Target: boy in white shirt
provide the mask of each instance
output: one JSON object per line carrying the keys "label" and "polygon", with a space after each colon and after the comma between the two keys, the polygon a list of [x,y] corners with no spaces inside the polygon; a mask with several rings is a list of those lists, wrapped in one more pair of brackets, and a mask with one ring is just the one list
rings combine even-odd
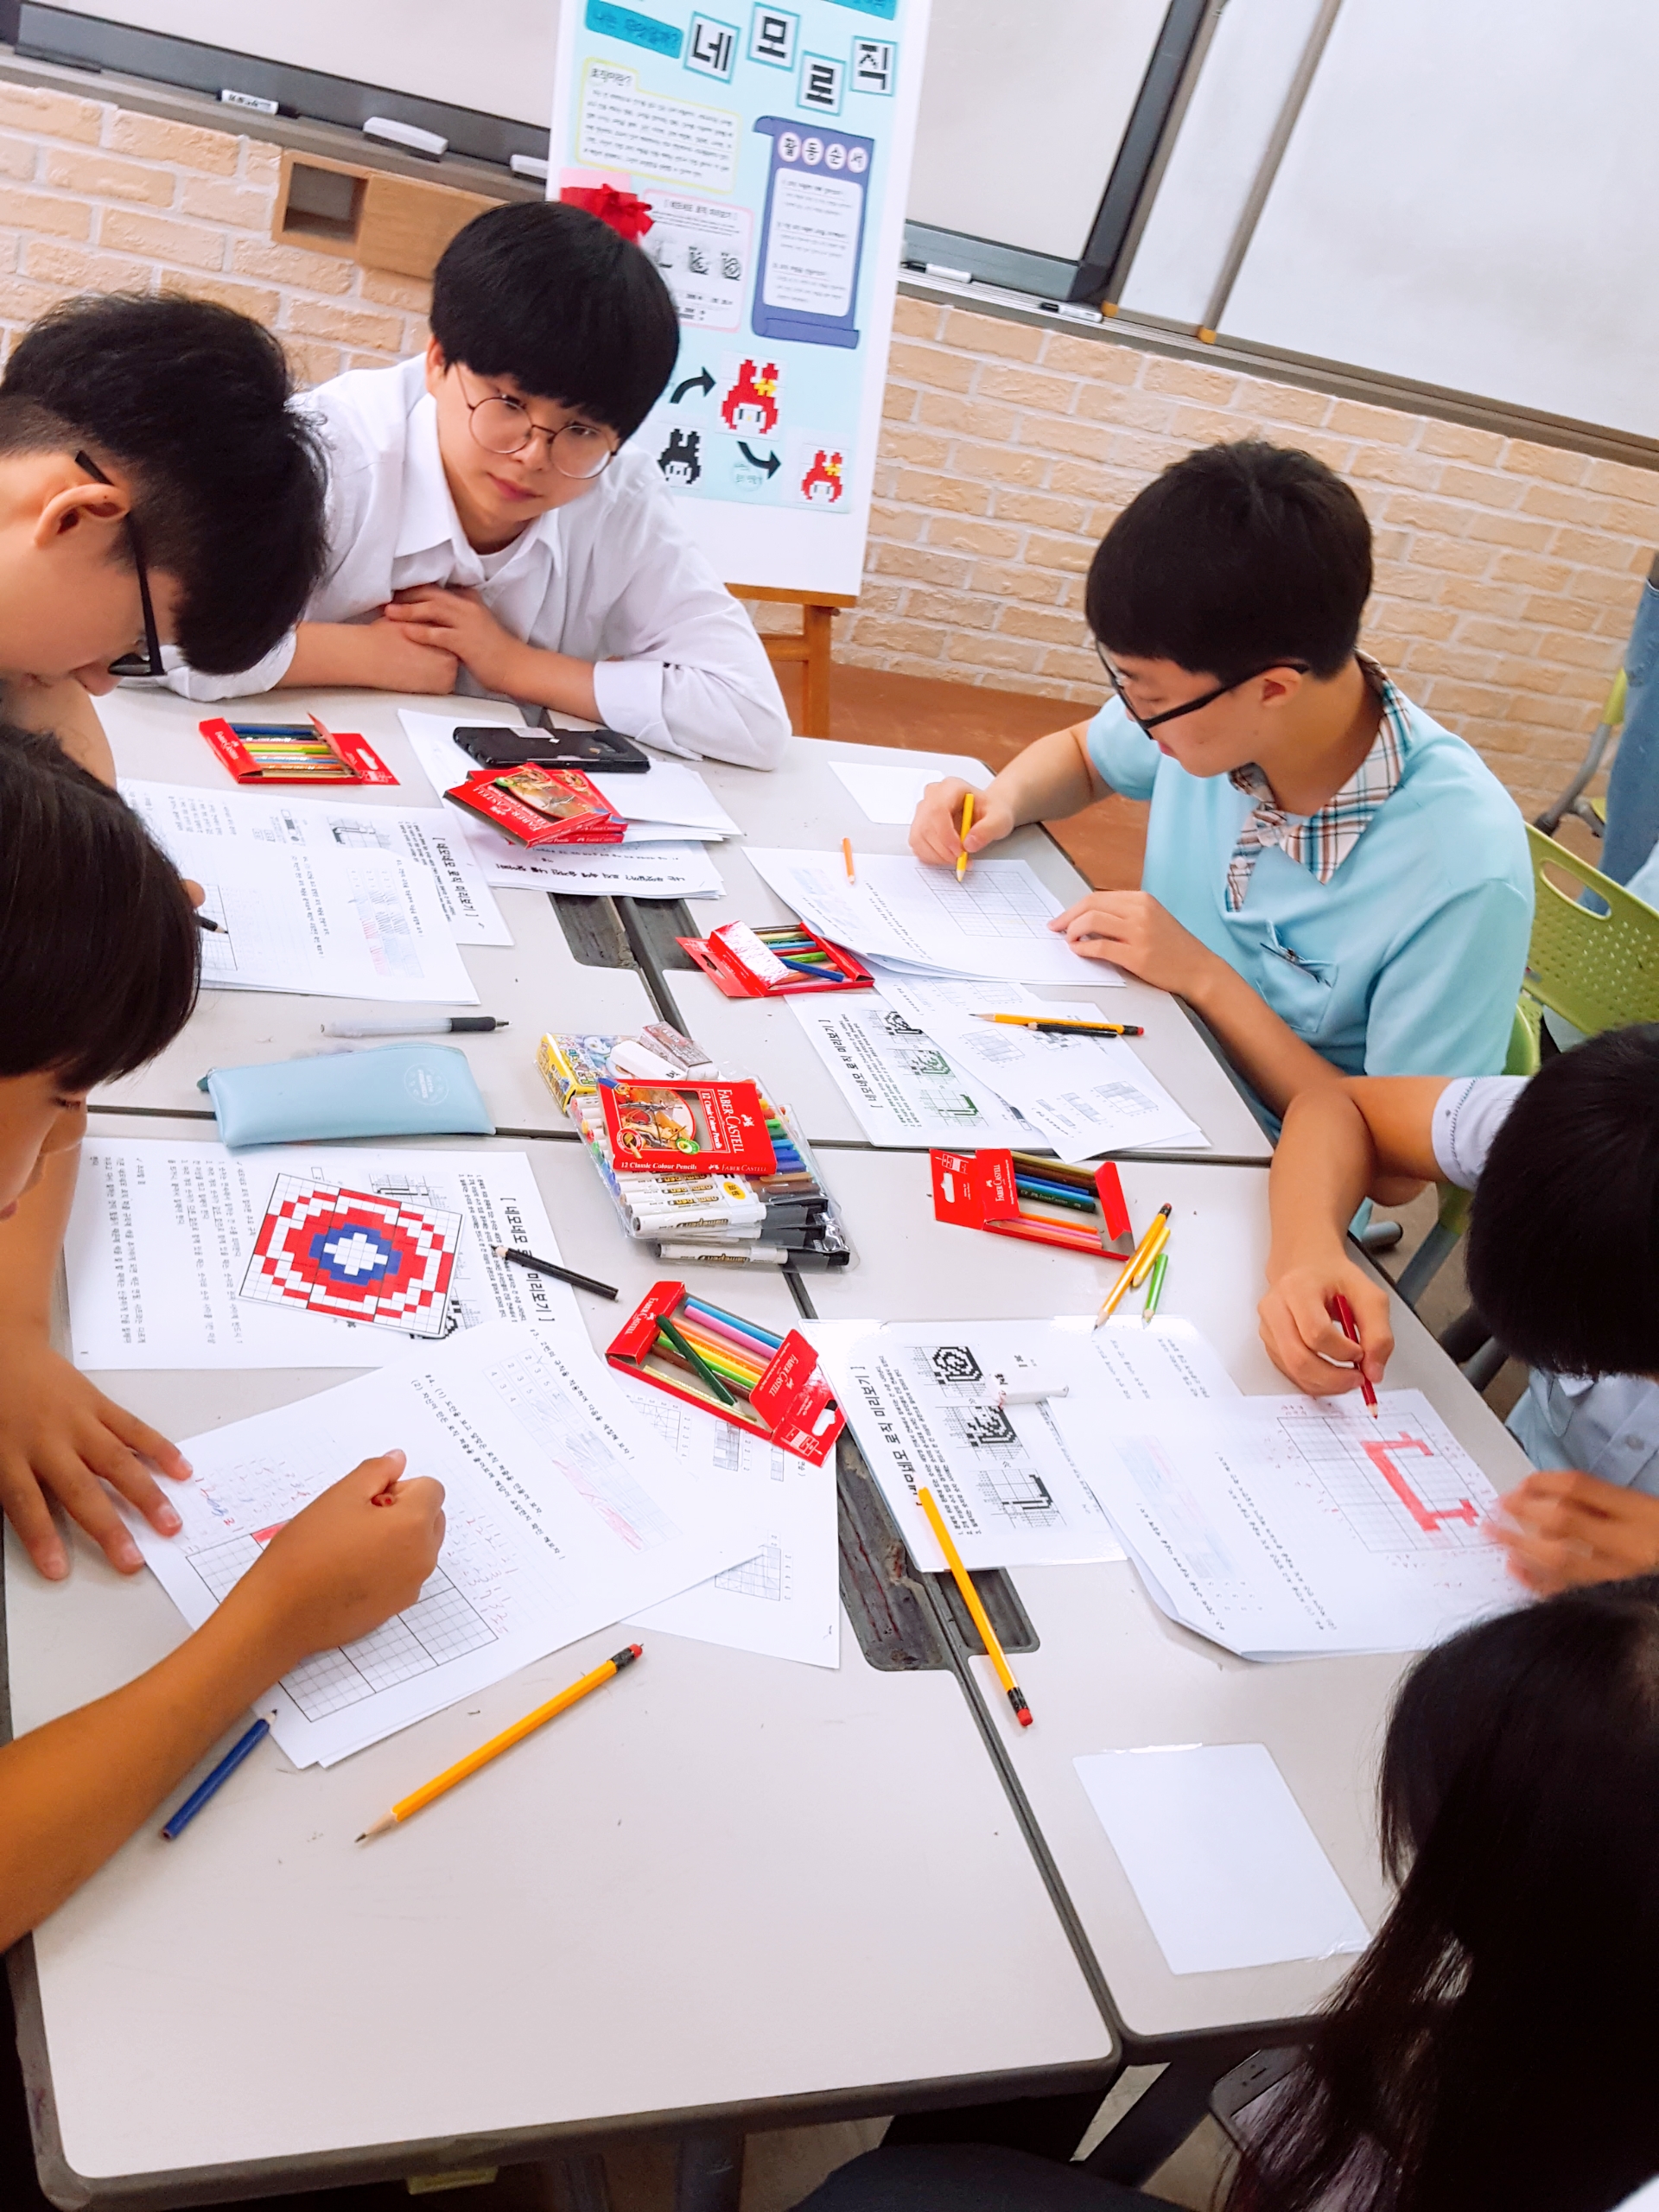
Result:
{"label": "boy in white shirt", "polygon": [[671,296],[642,251],[585,210],[556,202],[501,206],[475,219],[449,244],[436,269],[427,353],[387,369],[349,372],[307,395],[329,452],[329,569],[296,631],[255,666],[225,682],[181,667],[171,680],[190,697],[218,698],[283,686],[363,685],[395,691],[494,694],[564,711],[682,757],[709,756],[762,769],[777,765],[789,728],[778,684],[753,627],[685,531],[651,455],[627,445],[665,385],[676,361],[680,332]]}
{"label": "boy in white shirt", "polygon": [[[1272,1170],[1268,1290],[1259,1307],[1262,1339],[1274,1363],[1298,1386],[1318,1395],[1354,1389],[1357,1367],[1379,1382],[1393,1347],[1385,1288],[1348,1254],[1344,1229],[1363,1196],[1397,1205],[1432,1178],[1476,1192],[1465,1253],[1471,1298],[1491,1334],[1534,1370],[1508,1424],[1539,1471],[1503,1499],[1504,1516],[1494,1528],[1518,1576],[1538,1592],[1659,1570],[1659,1026],[1609,1032],[1549,1062],[1536,1077],[1359,1078],[1310,1089],[1291,1102]],[[1337,1293],[1351,1300],[1363,1348],[1360,1360],[1330,1313]]]}

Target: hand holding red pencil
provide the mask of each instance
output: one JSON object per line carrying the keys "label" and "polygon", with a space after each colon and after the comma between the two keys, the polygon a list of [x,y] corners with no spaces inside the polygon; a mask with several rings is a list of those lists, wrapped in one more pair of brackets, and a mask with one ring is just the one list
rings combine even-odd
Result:
{"label": "hand holding red pencil", "polygon": [[[1394,1349],[1387,1289],[1374,1275],[1338,1255],[1313,1262],[1300,1261],[1275,1270],[1270,1259],[1268,1288],[1257,1307],[1262,1344],[1274,1364],[1295,1387],[1314,1396],[1338,1395],[1354,1389],[1357,1366],[1375,1385],[1381,1382]],[[1345,1297],[1357,1325],[1352,1332],[1345,1331],[1336,1313],[1336,1296]],[[1356,1345],[1363,1346],[1363,1359],[1356,1359]]]}

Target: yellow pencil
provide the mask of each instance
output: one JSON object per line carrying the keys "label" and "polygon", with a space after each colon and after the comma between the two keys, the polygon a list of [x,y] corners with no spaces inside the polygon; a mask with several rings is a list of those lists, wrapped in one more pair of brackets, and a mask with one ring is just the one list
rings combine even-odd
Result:
{"label": "yellow pencil", "polygon": [[929,1487],[922,1487],[918,1493],[919,1502],[945,1557],[949,1568],[974,1622],[1020,1727],[1033,1726],[1033,1715],[1007,1660],[985,1609]]}
{"label": "yellow pencil", "polygon": [[1150,1249],[1131,1262],[1130,1287],[1138,1288],[1147,1281],[1158,1255],[1166,1246],[1171,1231],[1167,1219],[1154,1224],[1156,1238]]}
{"label": "yellow pencil", "polygon": [[850,838],[843,837],[842,843],[842,854],[847,879],[849,883],[855,881],[855,873],[854,858]]}
{"label": "yellow pencil", "polygon": [[390,1812],[356,1839],[359,1843],[388,1832],[567,1709],[640,1657],[642,1646],[632,1644],[397,1803]]}
{"label": "yellow pencil", "polygon": [[969,791],[964,796],[961,836],[963,842],[956,863],[957,878],[959,882],[963,880],[969,861],[965,842],[972,824],[975,801],[973,792]]}
{"label": "yellow pencil", "polygon": [[1094,1325],[1096,1329],[1109,1319],[1133,1284],[1150,1264],[1168,1236],[1172,1205],[1165,1203],[1124,1266],[1116,1282],[1101,1306]]}

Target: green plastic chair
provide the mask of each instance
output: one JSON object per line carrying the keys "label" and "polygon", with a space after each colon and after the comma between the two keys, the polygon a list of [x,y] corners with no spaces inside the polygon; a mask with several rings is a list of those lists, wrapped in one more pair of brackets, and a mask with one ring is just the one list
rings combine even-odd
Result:
{"label": "green plastic chair", "polygon": [[[1659,1020],[1659,912],[1535,828],[1528,826],[1535,888],[1535,912],[1522,994],[1588,1035],[1634,1023]],[[1605,903],[1605,913],[1579,903],[1579,891],[1564,892],[1545,870],[1554,869]]]}

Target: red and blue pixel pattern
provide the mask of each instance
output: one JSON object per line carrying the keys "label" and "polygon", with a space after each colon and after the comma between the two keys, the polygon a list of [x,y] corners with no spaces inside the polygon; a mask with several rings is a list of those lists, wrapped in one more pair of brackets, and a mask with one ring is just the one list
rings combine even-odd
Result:
{"label": "red and blue pixel pattern", "polygon": [[461,1217],[286,1175],[278,1178],[260,1227],[239,1295],[245,1299],[287,1305],[426,1338],[443,1334]]}

